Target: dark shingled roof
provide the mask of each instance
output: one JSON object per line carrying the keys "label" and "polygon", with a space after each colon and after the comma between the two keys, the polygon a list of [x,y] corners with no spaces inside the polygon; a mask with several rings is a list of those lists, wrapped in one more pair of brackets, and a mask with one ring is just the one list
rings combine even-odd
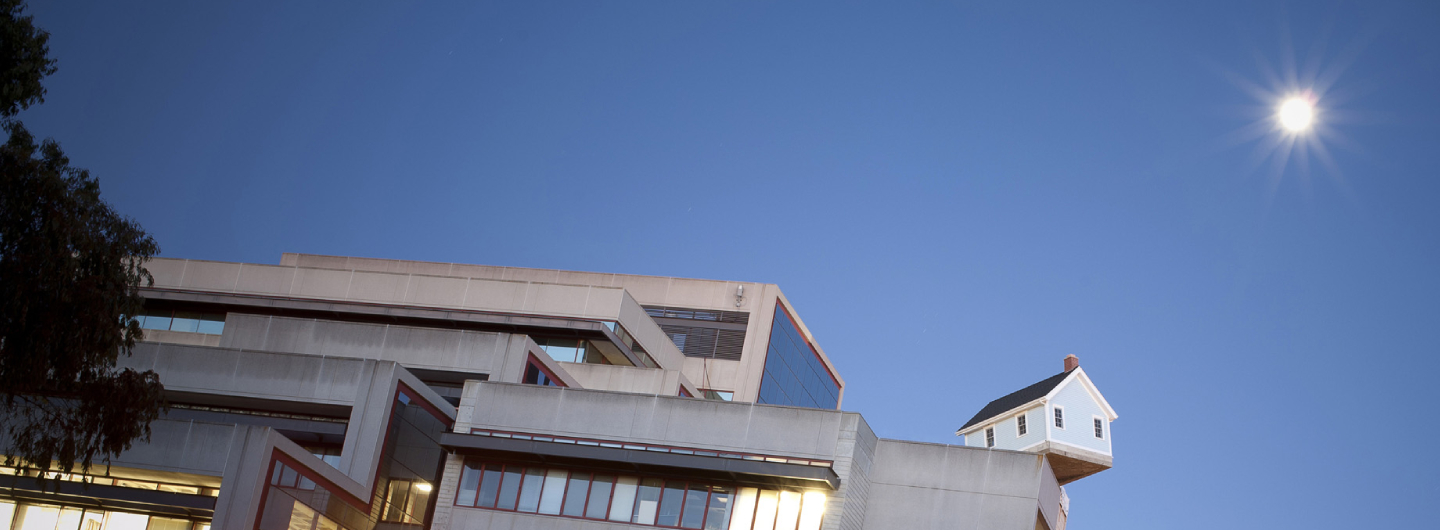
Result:
{"label": "dark shingled roof", "polygon": [[1046,395],[1070,374],[1070,370],[1055,375],[1017,391],[992,401],[983,408],[963,426],[958,430],[962,430]]}

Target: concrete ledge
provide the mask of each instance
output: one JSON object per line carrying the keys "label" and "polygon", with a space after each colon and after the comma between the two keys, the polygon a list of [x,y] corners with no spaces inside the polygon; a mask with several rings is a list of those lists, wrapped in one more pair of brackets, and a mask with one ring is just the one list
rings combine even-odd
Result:
{"label": "concrete ledge", "polygon": [[442,446],[462,454],[497,456],[504,459],[561,465],[569,465],[654,475],[702,476],[734,482],[837,490],[840,484],[839,476],[829,467],[700,456],[573,444],[481,436],[457,433],[444,433],[441,439]]}
{"label": "concrete ledge", "polygon": [[28,477],[8,476],[0,479],[0,493],[13,499],[41,503],[85,507],[128,510],[161,515],[169,515],[204,519],[213,517],[216,501],[213,496],[156,491],[125,487],[53,481],[43,490],[35,478]]}

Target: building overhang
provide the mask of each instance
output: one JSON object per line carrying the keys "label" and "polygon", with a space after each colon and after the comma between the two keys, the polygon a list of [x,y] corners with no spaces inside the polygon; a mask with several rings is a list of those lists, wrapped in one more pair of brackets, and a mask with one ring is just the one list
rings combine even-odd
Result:
{"label": "building overhang", "polygon": [[508,461],[582,467],[651,475],[714,479],[744,484],[837,490],[840,485],[840,477],[829,467],[784,463],[722,458],[607,447],[494,437],[448,432],[441,435],[440,445],[459,454],[494,458]]}
{"label": "building overhang", "polygon": [[1064,485],[1082,478],[1095,474],[1113,467],[1113,457],[1102,453],[1055,441],[1045,441],[1025,451],[1044,454],[1049,461],[1052,469],[1059,484]]}
{"label": "building overhang", "polygon": [[410,321],[423,326],[434,326],[436,322],[442,321],[450,325],[489,331],[547,335],[570,335],[605,341],[634,366],[646,367],[639,355],[599,320],[449,308],[436,308],[378,303],[251,294],[148,287],[141,287],[140,292],[145,298],[179,303],[223,305],[241,313],[248,309],[260,313],[385,323],[404,323]]}
{"label": "building overhang", "polygon": [[216,504],[216,497],[200,495],[149,490],[125,487],[52,480],[42,488],[35,477],[6,476],[0,478],[0,491],[11,499],[29,502],[113,510],[126,510],[154,514],[206,519],[213,517]]}

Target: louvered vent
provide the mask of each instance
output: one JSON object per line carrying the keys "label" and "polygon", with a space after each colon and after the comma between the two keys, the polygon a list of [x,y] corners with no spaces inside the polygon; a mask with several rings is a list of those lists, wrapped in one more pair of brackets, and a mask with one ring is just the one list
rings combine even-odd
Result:
{"label": "louvered vent", "polygon": [[662,329],[682,353],[687,356],[740,361],[745,341],[745,330],[749,317],[747,312],[724,311],[645,306],[647,313],[659,323]]}

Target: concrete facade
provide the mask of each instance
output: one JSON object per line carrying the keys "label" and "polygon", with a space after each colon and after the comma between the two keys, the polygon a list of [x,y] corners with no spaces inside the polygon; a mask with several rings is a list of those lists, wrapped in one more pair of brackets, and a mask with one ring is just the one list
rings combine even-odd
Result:
{"label": "concrete facade", "polygon": [[[152,427],[155,434],[100,469],[113,483],[76,496],[38,492],[21,477],[0,477],[0,507],[39,513],[48,507],[149,518],[166,528],[271,530],[607,528],[846,530],[908,528],[1063,529],[1067,502],[1046,454],[881,439],[858,412],[758,403],[777,306],[783,305],[843,396],[844,382],[779,288],[769,284],[290,254],[277,266],[160,258],[149,266],[157,281],[147,291],[147,316],[199,311],[224,315],[223,330],[207,334],[153,328],[121,366],[158,372],[173,407]],[[729,327],[746,331],[738,360],[685,355],[654,315],[663,310],[749,317]],[[604,356],[580,362],[556,361],[545,345],[556,339],[588,341]],[[703,390],[734,392],[730,400],[702,399]],[[1044,431],[1043,407],[1029,420],[1031,432]]]}

